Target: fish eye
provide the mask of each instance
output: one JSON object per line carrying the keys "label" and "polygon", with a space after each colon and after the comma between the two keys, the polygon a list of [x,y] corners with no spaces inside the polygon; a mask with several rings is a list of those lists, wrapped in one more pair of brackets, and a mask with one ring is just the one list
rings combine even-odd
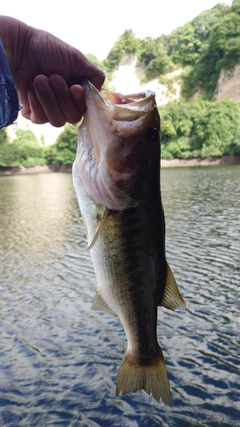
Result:
{"label": "fish eye", "polygon": [[149,128],[146,133],[146,137],[148,141],[152,143],[157,141],[159,137],[159,133],[157,129],[153,127],[151,128]]}

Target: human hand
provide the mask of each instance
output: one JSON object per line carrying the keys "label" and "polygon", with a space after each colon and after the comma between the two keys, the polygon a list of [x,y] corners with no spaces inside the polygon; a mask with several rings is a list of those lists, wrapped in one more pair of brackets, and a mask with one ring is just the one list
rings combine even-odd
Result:
{"label": "human hand", "polygon": [[[29,119],[34,123],[42,124],[49,122],[54,126],[58,127],[62,126],[67,122],[74,124],[80,121],[86,109],[84,89],[81,85],[81,81],[85,78],[89,79],[99,90],[104,82],[104,73],[87,59],[81,52],[49,33],[27,26],[21,22],[13,19],[4,17],[11,20],[11,34],[15,34],[15,42],[6,51],[9,58],[9,62],[18,93],[20,103],[22,107],[21,113],[25,118]],[[18,30],[14,29],[18,26]]]}

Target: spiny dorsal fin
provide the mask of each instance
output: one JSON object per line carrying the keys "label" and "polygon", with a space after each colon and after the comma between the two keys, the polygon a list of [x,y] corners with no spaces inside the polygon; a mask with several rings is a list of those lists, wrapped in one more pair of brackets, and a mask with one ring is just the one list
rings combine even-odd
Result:
{"label": "spiny dorsal fin", "polygon": [[96,242],[102,228],[109,213],[109,210],[106,208],[102,217],[100,221],[94,236],[91,243],[89,244],[88,249],[89,250],[93,247]]}
{"label": "spiny dorsal fin", "polygon": [[164,294],[162,299],[159,305],[171,310],[181,309],[185,309],[186,307],[185,303],[180,293],[175,279],[170,267],[167,262],[167,271],[166,284]]}
{"label": "spiny dorsal fin", "polygon": [[104,311],[116,317],[117,317],[116,312],[115,314],[103,299],[99,293],[97,291],[97,293],[92,305],[92,309],[98,311]]}

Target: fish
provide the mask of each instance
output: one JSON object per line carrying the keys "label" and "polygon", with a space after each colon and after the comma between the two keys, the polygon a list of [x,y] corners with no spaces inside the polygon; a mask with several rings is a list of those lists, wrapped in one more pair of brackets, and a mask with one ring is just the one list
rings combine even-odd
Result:
{"label": "fish", "polygon": [[73,182],[77,195],[97,283],[97,293],[92,305],[93,310],[105,311],[118,318],[121,322],[127,338],[127,348],[116,378],[116,396],[143,390],[158,401],[162,401],[166,404],[170,404],[170,389],[167,371],[162,350],[157,339],[157,319],[158,305],[172,310],[185,308],[185,303],[179,291],[173,274],[167,262],[165,252],[165,218],[161,199],[160,178],[160,119],[153,91],[148,90],[135,94],[125,95],[104,89],[99,92],[90,81],[86,80],[83,84],[86,100],[87,110],[78,131],[78,143],[76,157],[73,166]]}

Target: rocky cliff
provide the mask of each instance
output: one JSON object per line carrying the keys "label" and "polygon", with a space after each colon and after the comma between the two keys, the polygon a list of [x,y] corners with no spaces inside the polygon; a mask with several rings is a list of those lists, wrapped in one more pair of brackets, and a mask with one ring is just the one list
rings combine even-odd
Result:
{"label": "rocky cliff", "polygon": [[[158,105],[166,105],[170,100],[179,99],[181,95],[181,70],[176,70],[172,73],[167,74],[165,77],[166,84],[160,83],[158,78],[152,80],[145,84],[141,85],[140,81],[145,71],[145,67],[137,65],[137,58],[133,55],[129,55],[120,63],[119,68],[115,71],[113,76],[112,85],[117,92],[128,93],[139,92],[148,89],[154,91],[156,94],[156,100]],[[222,69],[220,73],[213,100],[217,102],[225,98],[231,99],[240,103],[240,64],[230,71]]]}
{"label": "rocky cliff", "polygon": [[237,102],[240,102],[240,64],[237,64],[233,70],[226,70],[222,69],[220,73],[218,81],[213,100],[216,101],[220,101],[225,98],[228,98],[233,100]]}
{"label": "rocky cliff", "polygon": [[[145,67],[141,65],[137,65],[137,58],[133,55],[129,55],[124,58],[121,62],[118,69],[113,73],[112,87],[118,92],[126,94],[135,93],[143,91],[148,89],[154,91],[156,95],[156,101],[158,105],[165,105],[170,101],[175,99],[179,99],[181,90],[180,82],[176,77],[181,75],[181,70],[177,70],[172,73],[167,74],[165,80],[172,84],[166,84],[160,83],[158,78],[152,80],[145,84],[141,85],[141,78],[146,71]],[[171,89],[168,87],[171,86]]]}
{"label": "rocky cliff", "polygon": [[[124,58],[113,75],[112,86],[116,91],[126,94],[135,93],[148,89],[154,91],[156,95],[156,101],[158,105],[164,105],[172,100],[179,99],[181,95],[181,69],[177,70],[164,76],[164,83],[159,82],[158,78],[152,80],[145,84],[141,84],[141,79],[146,69],[141,65],[137,65],[137,58],[133,55],[129,55]],[[240,63],[232,71],[221,70],[216,89],[213,99],[217,102],[225,98],[229,98],[240,103]],[[40,143],[42,134],[43,135],[45,144],[48,145],[54,143],[57,137],[64,128],[53,128],[50,124],[42,125],[35,125],[29,121],[21,117],[20,113],[16,125],[10,126],[8,131],[11,139],[15,138],[15,132],[17,128],[32,130]]]}

